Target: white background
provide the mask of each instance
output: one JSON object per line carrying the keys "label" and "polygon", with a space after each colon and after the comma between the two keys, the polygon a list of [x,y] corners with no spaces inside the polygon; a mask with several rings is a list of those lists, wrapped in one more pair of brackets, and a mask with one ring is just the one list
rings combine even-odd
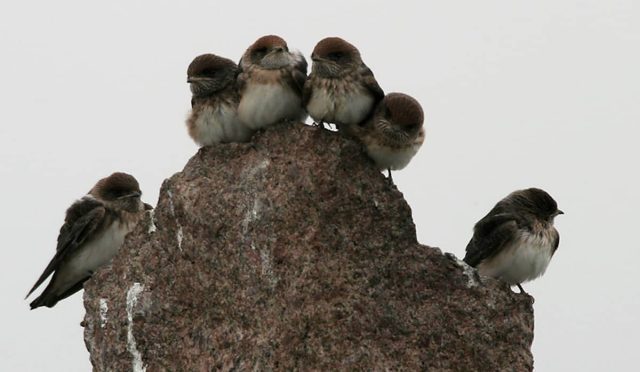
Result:
{"label": "white background", "polygon": [[524,0],[446,1],[341,1],[236,3],[141,1],[97,2],[61,1],[3,2],[0,6],[0,227],[0,291],[2,295],[0,325],[0,371],[88,371],[91,367],[79,324],[84,314],[80,293],[53,307],[30,311],[23,297],[51,258],[65,209],[101,178],[117,170],[130,172],[140,180],[145,200],[155,205],[162,180],[180,170],[197,149],[187,135],[184,122],[191,98],[186,81],[186,67],[195,55],[210,51],[237,60],[246,47],[262,34],[277,33],[308,57],[315,43],[325,36],[340,36],[356,45],[386,92],[401,91],[417,97],[426,112],[427,141],[408,168],[393,175],[413,210],[420,241],[463,256],[474,223],[505,195],[516,189],[535,186],[548,190],[567,214],[556,219],[562,243],[545,276],[524,286],[536,298],[534,354],[537,371],[622,371],[637,367],[640,300],[637,267],[640,256],[638,243],[640,86],[640,5],[633,1]]}

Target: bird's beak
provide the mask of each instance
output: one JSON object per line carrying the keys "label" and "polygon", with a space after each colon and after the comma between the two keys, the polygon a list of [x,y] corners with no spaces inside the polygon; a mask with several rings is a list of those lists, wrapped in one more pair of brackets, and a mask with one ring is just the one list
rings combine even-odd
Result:
{"label": "bird's beak", "polygon": [[147,203],[143,203],[144,205],[144,210],[149,211],[147,210],[151,210],[153,209],[153,205],[152,207],[151,205]]}
{"label": "bird's beak", "polygon": [[317,56],[318,55],[312,54],[311,56],[311,60],[314,62],[320,62],[322,59]]}
{"label": "bird's beak", "polygon": [[192,83],[192,79],[191,78],[187,78],[187,83]]}
{"label": "bird's beak", "polygon": [[562,215],[565,213],[561,210],[557,210],[556,213],[556,215]]}

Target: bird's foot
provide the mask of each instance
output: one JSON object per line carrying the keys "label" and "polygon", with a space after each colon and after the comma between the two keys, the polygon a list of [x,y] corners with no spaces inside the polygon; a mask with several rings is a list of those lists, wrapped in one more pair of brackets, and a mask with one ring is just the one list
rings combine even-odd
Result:
{"label": "bird's foot", "polygon": [[392,173],[390,168],[387,169],[388,173],[387,181],[388,181],[390,186],[395,186],[392,176]]}
{"label": "bird's foot", "polygon": [[321,120],[319,121],[314,121],[313,124],[314,127],[317,127],[321,129],[326,129],[325,122]]}

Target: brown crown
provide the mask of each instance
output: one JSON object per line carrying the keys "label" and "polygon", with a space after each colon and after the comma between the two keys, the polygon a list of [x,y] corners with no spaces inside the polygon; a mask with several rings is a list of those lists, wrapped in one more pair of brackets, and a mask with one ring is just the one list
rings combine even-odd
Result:
{"label": "brown crown", "polygon": [[287,48],[287,44],[285,40],[280,37],[276,35],[268,35],[259,38],[248,48],[251,50],[256,50],[264,48],[268,49],[279,46],[282,47]]}
{"label": "brown crown", "polygon": [[91,193],[99,197],[110,195],[114,195],[135,192],[140,192],[139,183],[134,177],[126,173],[120,172],[116,172],[105,178],[99,180],[92,190]]}
{"label": "brown crown", "polygon": [[208,71],[213,71],[227,69],[237,69],[237,64],[229,59],[212,54],[204,54],[195,58],[190,64],[187,71],[187,76],[190,77],[204,75],[206,75]]}
{"label": "brown crown", "polygon": [[424,114],[421,106],[418,101],[413,98],[412,97],[402,93],[389,93],[383,98],[383,103],[390,115],[391,119],[395,124],[404,126],[415,125],[422,125],[424,120]]}
{"label": "brown crown", "polygon": [[556,201],[544,190],[537,188],[528,188],[530,189],[518,190],[513,192],[504,199],[507,203],[523,208],[527,209],[542,217],[552,216],[558,209]]}
{"label": "brown crown", "polygon": [[317,43],[313,51],[313,54],[321,58],[327,57],[329,54],[338,52],[347,53],[359,54],[358,50],[355,46],[344,40],[338,37],[328,37],[324,39]]}

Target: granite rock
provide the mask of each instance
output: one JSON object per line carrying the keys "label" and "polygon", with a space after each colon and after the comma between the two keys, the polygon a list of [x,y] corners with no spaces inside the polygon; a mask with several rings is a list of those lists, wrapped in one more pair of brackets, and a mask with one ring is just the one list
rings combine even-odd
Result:
{"label": "granite rock", "polygon": [[112,264],[97,272],[85,286],[85,340],[95,371],[138,371],[283,370],[395,370],[464,371],[533,370],[531,347],[533,336],[532,298],[527,295],[514,293],[504,284],[488,278],[479,278],[475,271],[452,255],[418,243],[410,208],[399,191],[385,179],[356,143],[333,132],[299,124],[284,123],[257,134],[252,143],[219,145],[200,149],[181,172],[164,181],[156,209],[128,237]]}

